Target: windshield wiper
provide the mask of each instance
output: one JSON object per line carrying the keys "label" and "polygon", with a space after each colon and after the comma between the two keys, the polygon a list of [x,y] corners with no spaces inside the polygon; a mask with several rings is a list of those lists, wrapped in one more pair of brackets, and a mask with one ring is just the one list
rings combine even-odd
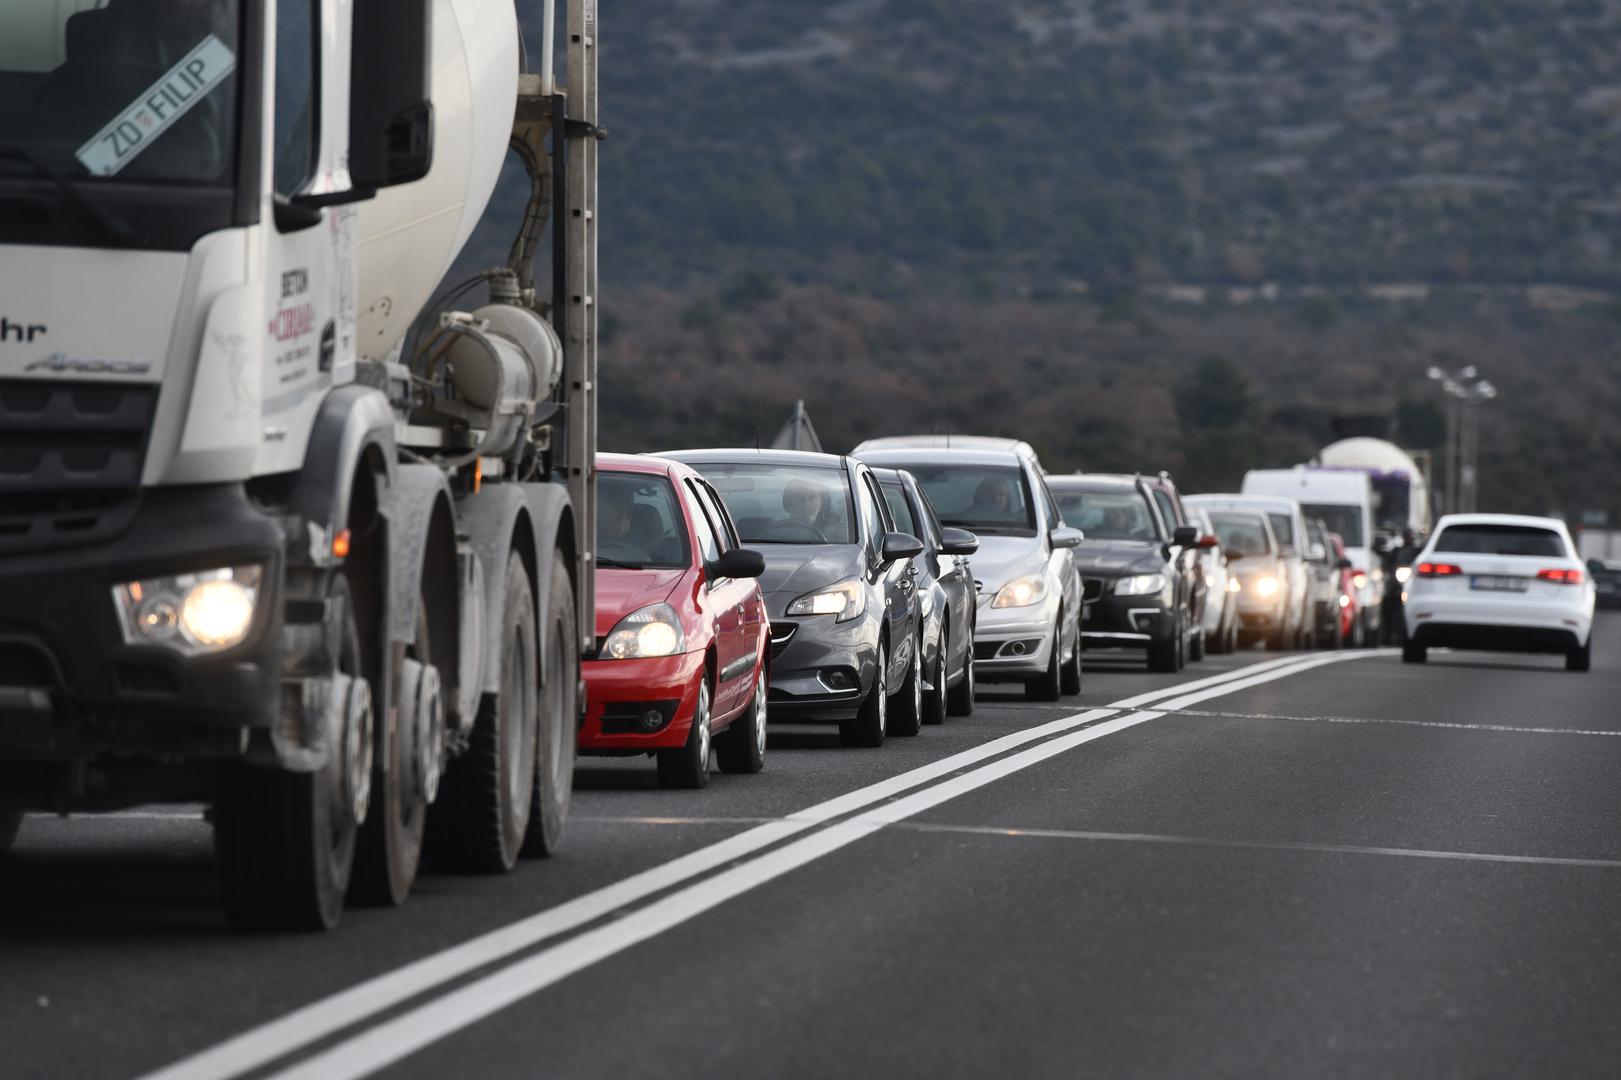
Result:
{"label": "windshield wiper", "polygon": [[134,230],[118,216],[86,197],[70,179],[23,148],[12,145],[0,144],[0,158],[16,161],[26,165],[61,191],[67,201],[93,222],[106,236],[127,247],[136,245],[138,238]]}
{"label": "windshield wiper", "polygon": [[596,564],[600,567],[633,570],[641,570],[646,569],[646,565],[642,563],[632,562],[627,562],[599,557]]}

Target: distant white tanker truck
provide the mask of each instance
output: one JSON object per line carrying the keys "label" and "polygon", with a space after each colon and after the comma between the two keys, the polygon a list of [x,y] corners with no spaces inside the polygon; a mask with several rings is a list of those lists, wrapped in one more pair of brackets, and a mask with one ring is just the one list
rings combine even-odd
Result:
{"label": "distant white tanker truck", "polygon": [[1409,529],[1417,536],[1427,535],[1432,522],[1429,485],[1424,471],[1410,454],[1388,441],[1365,437],[1341,439],[1323,448],[1312,463],[1317,468],[1360,471],[1368,474],[1373,491],[1373,520],[1376,529],[1397,534]]}
{"label": "distant white tanker truck", "polygon": [[[558,845],[568,808],[579,709],[579,657],[592,635],[596,346],[597,13],[595,0],[567,4],[567,72],[554,79],[551,0],[535,73],[522,73],[514,0],[7,0],[0,24],[0,851],[13,841],[24,811],[103,811],[160,800],[210,803],[225,906],[239,926],[323,928],[336,924],[346,899],[400,904],[411,888],[425,844],[468,870],[498,871]],[[470,283],[489,298],[463,310],[430,310],[434,293],[487,207],[510,147],[529,172],[531,195],[505,266]]]}

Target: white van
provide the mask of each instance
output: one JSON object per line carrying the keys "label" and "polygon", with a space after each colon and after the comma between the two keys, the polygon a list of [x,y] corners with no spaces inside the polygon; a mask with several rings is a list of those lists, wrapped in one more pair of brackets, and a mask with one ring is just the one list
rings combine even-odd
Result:
{"label": "white van", "polygon": [[1359,609],[1368,641],[1377,641],[1385,584],[1382,562],[1374,548],[1374,493],[1366,471],[1298,466],[1291,469],[1252,470],[1245,474],[1242,490],[1245,495],[1287,496],[1300,502],[1304,518],[1321,518],[1332,532],[1339,534],[1345,545],[1347,558],[1352,562]]}

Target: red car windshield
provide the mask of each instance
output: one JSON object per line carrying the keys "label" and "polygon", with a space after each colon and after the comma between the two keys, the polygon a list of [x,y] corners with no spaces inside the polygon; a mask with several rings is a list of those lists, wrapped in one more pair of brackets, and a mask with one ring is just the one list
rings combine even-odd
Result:
{"label": "red car windshield", "polygon": [[599,565],[611,569],[681,569],[691,565],[686,527],[672,485],[666,477],[649,474],[601,472],[598,481],[598,521]]}

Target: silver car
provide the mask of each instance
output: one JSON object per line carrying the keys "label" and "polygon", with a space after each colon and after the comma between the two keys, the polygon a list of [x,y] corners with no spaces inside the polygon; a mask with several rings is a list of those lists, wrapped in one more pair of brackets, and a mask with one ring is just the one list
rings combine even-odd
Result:
{"label": "silver car", "polygon": [[1051,701],[1080,692],[1082,592],[1072,550],[1084,539],[1080,531],[1065,526],[1035,453],[1027,444],[1011,439],[918,436],[869,440],[851,452],[869,464],[912,472],[945,525],[974,532],[981,544],[970,560],[978,595],[973,657],[979,682],[1023,682],[1028,700]]}

